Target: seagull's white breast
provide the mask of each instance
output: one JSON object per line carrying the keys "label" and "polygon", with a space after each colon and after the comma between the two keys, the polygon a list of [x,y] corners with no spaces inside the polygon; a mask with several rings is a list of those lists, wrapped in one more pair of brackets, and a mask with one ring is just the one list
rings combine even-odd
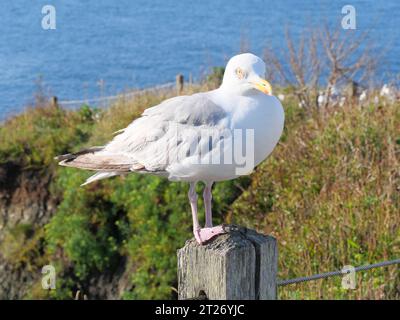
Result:
{"label": "seagull's white breast", "polygon": [[[199,181],[218,181],[234,179],[241,175],[250,173],[254,168],[258,164],[268,157],[278,142],[282,133],[284,124],[284,112],[281,103],[276,97],[266,95],[262,93],[249,96],[227,95],[219,90],[216,90],[209,93],[209,98],[215,103],[225,109],[227,116],[223,122],[230,134],[232,141],[225,141],[222,149],[220,144],[211,150],[213,159],[219,159],[218,164],[212,164],[205,161],[198,165],[193,165],[192,159],[188,158],[174,165],[169,168],[170,176],[170,180]],[[238,162],[238,154],[245,158],[245,164]],[[231,155],[231,161],[226,161],[225,152]],[[242,167],[243,171],[237,170]],[[241,139],[241,143],[237,142]],[[251,168],[248,170],[244,168]]]}
{"label": "seagull's white breast", "polygon": [[284,122],[284,111],[280,102],[276,97],[266,95],[261,93],[256,95],[248,97],[240,97],[236,107],[234,108],[232,118],[232,129],[241,129],[244,133],[246,129],[254,129],[254,165],[257,165],[268,157],[280,139],[283,130]]}

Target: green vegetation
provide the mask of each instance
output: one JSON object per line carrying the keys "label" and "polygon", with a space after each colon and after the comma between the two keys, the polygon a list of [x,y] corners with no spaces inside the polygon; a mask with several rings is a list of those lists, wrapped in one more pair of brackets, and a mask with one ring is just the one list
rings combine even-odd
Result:
{"label": "green vegetation", "polygon": [[[251,176],[234,181],[217,184],[214,190],[214,213],[222,221],[240,223],[277,237],[280,251],[279,277],[284,278],[301,276],[341,268],[344,264],[358,265],[396,258],[400,255],[400,201],[399,188],[400,105],[396,103],[372,104],[363,107],[353,104],[333,108],[320,112],[308,112],[298,107],[298,100],[286,98],[284,105],[287,118],[284,137],[270,158],[257,168]],[[146,93],[130,100],[122,99],[103,112],[86,106],[74,112],[45,105],[31,109],[5,122],[0,128],[0,164],[11,162],[19,164],[24,171],[33,168],[52,173],[51,194],[60,201],[56,213],[44,227],[21,225],[8,232],[0,248],[9,263],[29,265],[40,269],[44,261],[54,263],[59,274],[57,291],[43,293],[38,284],[33,285],[27,298],[72,298],[76,289],[85,287],[93,276],[116,269],[122,258],[126,256],[130,270],[132,289],[122,294],[121,298],[134,299],[173,298],[176,285],[176,251],[191,234],[191,220],[187,198],[187,184],[173,183],[157,177],[134,175],[97,182],[84,188],[78,187],[90,173],[56,166],[53,157],[64,152],[77,150],[85,146],[102,144],[111,138],[113,132],[127,125],[145,109],[172,95],[174,91]],[[280,298],[296,299],[301,298],[399,298],[400,278],[393,267],[359,274],[357,290],[349,291],[341,290],[340,279],[323,280],[287,287],[280,290]],[[197,86],[187,89],[189,93],[207,88]]]}
{"label": "green vegetation", "polygon": [[14,162],[24,167],[35,167],[48,166],[53,163],[54,156],[72,149],[75,145],[84,143],[88,139],[93,124],[93,120],[92,116],[95,111],[84,105],[78,112],[66,111],[60,108],[54,108],[49,105],[45,104],[27,110],[23,113],[7,121],[4,125],[0,126],[0,134],[1,138],[0,149],[0,164],[8,162]]}
{"label": "green vegetation", "polygon": [[[260,166],[253,176],[252,184],[232,206],[234,220],[245,225],[256,225],[262,231],[274,234],[279,240],[281,278],[290,278],[338,269],[347,264],[356,266],[399,257],[400,249],[400,217],[399,170],[400,104],[361,107],[352,105],[330,111],[322,117],[317,115],[303,119],[300,112],[288,121],[284,139],[271,158]],[[358,274],[358,290],[341,290],[340,279],[323,280],[285,287],[280,292],[280,298],[399,298],[398,282],[399,278],[396,267]]]}
{"label": "green vegetation", "polygon": [[225,70],[225,68],[223,67],[213,67],[210,74],[207,77],[207,82],[214,85],[214,86],[218,87],[222,82]]}

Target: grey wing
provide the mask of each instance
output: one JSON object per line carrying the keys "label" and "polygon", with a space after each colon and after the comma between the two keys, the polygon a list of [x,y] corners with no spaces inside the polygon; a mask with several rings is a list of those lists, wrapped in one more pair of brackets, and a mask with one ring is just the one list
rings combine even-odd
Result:
{"label": "grey wing", "polygon": [[122,171],[127,172],[131,171],[163,173],[167,167],[185,156],[190,148],[192,154],[198,152],[209,141],[199,141],[199,131],[204,129],[217,130],[224,130],[228,125],[228,118],[224,109],[217,105],[209,99],[206,93],[200,93],[189,96],[181,96],[169,99],[154,107],[145,110],[141,117],[132,122],[128,127],[120,131],[118,135],[101,150],[94,152],[86,153],[75,158],[63,161],[62,165],[73,166],[100,171]]}
{"label": "grey wing", "polygon": [[226,117],[226,113],[224,109],[216,104],[208,98],[206,93],[199,93],[189,96],[181,96],[169,99],[158,105],[144,111],[143,116],[161,116],[163,120],[170,121],[177,123],[196,127],[201,125],[208,126],[216,126],[220,121]]}
{"label": "grey wing", "polygon": [[208,98],[206,94],[201,93],[190,96],[181,96],[167,100],[160,104],[145,111],[142,116],[125,129],[123,133],[117,136],[105,147],[104,152],[114,153],[118,152],[133,159],[136,165],[143,166],[145,170],[152,171],[163,171],[172,163],[182,158],[190,148],[197,144],[200,130],[208,129],[223,128],[227,126],[227,115],[223,108],[217,105]]}

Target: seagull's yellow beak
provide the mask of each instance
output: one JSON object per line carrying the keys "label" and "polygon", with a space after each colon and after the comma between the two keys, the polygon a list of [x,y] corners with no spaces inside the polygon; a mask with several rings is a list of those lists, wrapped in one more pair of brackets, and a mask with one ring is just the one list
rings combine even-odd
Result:
{"label": "seagull's yellow beak", "polygon": [[269,82],[264,79],[260,78],[259,77],[256,81],[252,82],[251,82],[255,89],[256,89],[268,95],[272,95],[272,87]]}

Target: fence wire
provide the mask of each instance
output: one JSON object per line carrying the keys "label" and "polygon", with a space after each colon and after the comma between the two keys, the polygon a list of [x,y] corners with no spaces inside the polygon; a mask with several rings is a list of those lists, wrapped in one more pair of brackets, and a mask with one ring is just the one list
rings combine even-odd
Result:
{"label": "fence wire", "polygon": [[74,105],[72,106],[78,106],[84,104],[96,104],[102,102],[111,103],[109,102],[115,101],[122,98],[130,98],[138,95],[141,94],[158,90],[167,89],[173,88],[175,85],[175,83],[171,82],[169,83],[168,83],[152,87],[135,91],[109,96],[100,97],[96,98],[92,98],[79,100],[64,100],[57,102],[61,105],[68,106]]}
{"label": "fence wire", "polygon": [[348,274],[352,272],[364,271],[376,268],[383,267],[396,264],[400,264],[400,259],[394,259],[396,260],[385,261],[373,264],[356,267],[352,270],[349,269],[345,270],[340,270],[332,271],[324,273],[317,274],[310,276],[296,278],[284,280],[279,280],[277,283],[278,286],[284,286],[292,284],[310,281],[332,277],[337,276],[342,276]]}

